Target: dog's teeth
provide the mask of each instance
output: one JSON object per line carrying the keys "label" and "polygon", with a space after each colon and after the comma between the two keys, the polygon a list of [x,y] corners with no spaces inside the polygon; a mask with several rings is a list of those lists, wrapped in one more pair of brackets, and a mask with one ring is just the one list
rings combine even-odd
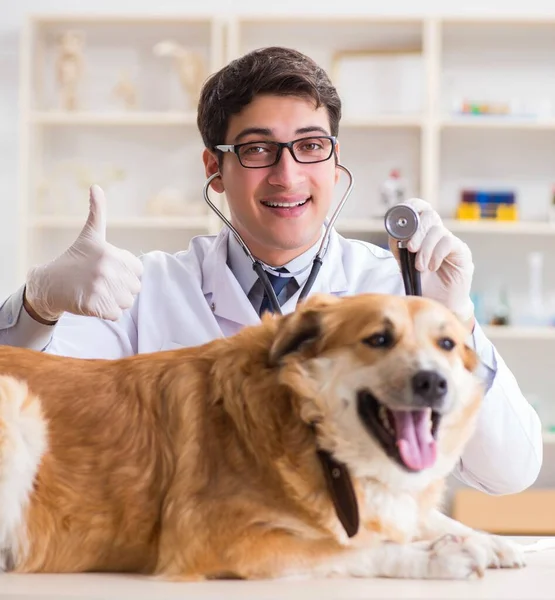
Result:
{"label": "dog's teeth", "polygon": [[427,408],[429,409],[426,409],[427,414],[426,416],[428,424],[427,432],[428,434],[428,440],[426,441],[430,442],[433,440],[432,429],[433,425],[432,418],[432,412],[431,408]]}
{"label": "dog's teeth", "polygon": [[429,431],[431,432],[431,430],[433,425],[432,418],[432,412],[431,408],[427,408],[426,410],[427,414],[426,416],[428,424]]}
{"label": "dog's teeth", "polygon": [[389,433],[394,434],[394,432],[390,424],[389,420],[385,406],[381,405],[378,413],[383,426]]}

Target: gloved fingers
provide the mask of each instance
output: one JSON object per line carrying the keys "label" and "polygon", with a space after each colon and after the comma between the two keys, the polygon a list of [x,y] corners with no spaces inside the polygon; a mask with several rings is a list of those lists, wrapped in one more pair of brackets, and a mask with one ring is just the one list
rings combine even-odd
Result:
{"label": "gloved fingers", "polygon": [[453,240],[451,234],[443,226],[435,225],[428,232],[421,245],[420,249],[417,254],[415,264],[417,269],[421,271],[428,270],[433,271],[437,271],[446,257],[450,254],[453,248]]}
{"label": "gloved fingers", "polygon": [[141,278],[143,271],[143,263],[137,257],[127,250],[119,250],[119,259],[120,271],[118,274],[121,281],[121,285],[125,287],[133,296],[139,293],[141,289]]}
{"label": "gloved fingers", "polygon": [[408,250],[414,253],[418,253],[423,242],[429,231],[435,226],[442,226],[441,220],[437,212],[431,209],[430,209],[423,212],[419,215],[420,221],[418,229],[409,241],[407,245]]}
{"label": "gloved fingers", "polygon": [[82,302],[79,308],[81,313],[89,316],[93,316],[112,321],[117,321],[122,315],[124,310],[131,308],[134,302],[134,296],[125,288],[120,286],[118,289],[110,289],[111,286],[104,287],[103,291],[99,285],[98,287],[99,291],[92,294]]}
{"label": "gloved fingers", "polygon": [[130,273],[127,279],[126,283],[126,287],[129,292],[132,296],[136,296],[141,290],[141,280],[135,275]]}
{"label": "gloved fingers", "polygon": [[135,274],[124,265],[118,265],[113,271],[113,275],[105,280],[107,286],[112,294],[114,295],[118,294],[120,290],[126,290],[133,296],[137,295],[141,289],[141,281]]}
{"label": "gloved fingers", "polygon": [[113,297],[114,301],[121,310],[126,310],[132,307],[135,300],[134,296],[131,293],[128,289],[124,288],[120,288],[117,292]]}
{"label": "gloved fingers", "polygon": [[454,240],[453,249],[449,257],[449,261],[454,265],[471,273],[474,271],[474,266],[472,257],[472,253],[468,245],[458,238],[451,234]]}
{"label": "gloved fingers", "polygon": [[117,249],[120,254],[120,260],[135,277],[140,279],[143,273],[143,262],[135,255],[127,250],[121,249]]}
{"label": "gloved fingers", "polygon": [[96,311],[91,313],[91,316],[95,316],[104,320],[117,321],[122,317],[123,311],[116,303],[111,302],[109,303],[105,303],[105,307],[101,307]]}
{"label": "gloved fingers", "polygon": [[402,205],[406,205],[411,207],[419,214],[424,212],[433,211],[432,205],[428,202],[420,198],[414,197],[406,200],[401,203]]}
{"label": "gloved fingers", "polygon": [[103,319],[114,321],[118,320],[122,314],[122,310],[114,300],[113,296],[108,291],[104,285],[97,281],[94,284],[92,293],[88,294],[83,294],[77,299],[77,303],[76,311],[70,311],[81,315],[97,317]]}

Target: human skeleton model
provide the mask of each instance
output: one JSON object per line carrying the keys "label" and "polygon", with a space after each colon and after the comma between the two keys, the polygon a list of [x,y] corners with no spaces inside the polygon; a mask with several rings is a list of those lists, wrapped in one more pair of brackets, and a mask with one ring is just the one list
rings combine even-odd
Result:
{"label": "human skeleton model", "polygon": [[61,35],[59,46],[59,50],[56,63],[57,80],[60,87],[61,101],[62,108],[65,110],[73,110],[77,109],[78,105],[77,93],[79,84],[82,78],[84,67],[82,51],[84,44],[84,34],[74,31],[68,31]]}
{"label": "human skeleton model", "polygon": [[167,56],[172,57],[175,61],[180,84],[192,103],[196,102],[199,93],[203,82],[205,70],[203,58],[197,53],[188,49],[173,41],[168,40],[157,43],[153,48],[153,51],[156,56]]}

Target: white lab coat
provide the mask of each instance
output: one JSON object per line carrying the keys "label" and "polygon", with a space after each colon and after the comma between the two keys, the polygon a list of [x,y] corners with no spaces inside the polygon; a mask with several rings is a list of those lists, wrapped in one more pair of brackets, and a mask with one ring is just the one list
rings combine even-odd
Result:
{"label": "white lab coat", "polygon": [[[116,358],[134,354],[202,344],[219,337],[231,336],[245,326],[259,323],[259,317],[227,264],[228,230],[224,229],[217,237],[205,236],[194,238],[189,250],[172,255],[161,252],[148,253],[142,257],[144,268],[141,291],[132,307],[117,323],[65,314],[54,329],[52,337],[44,350],[51,353],[81,357]],[[491,493],[519,492],[535,481],[542,463],[542,436],[538,416],[522,395],[515,378],[477,325],[471,343],[489,370],[491,382],[481,412],[476,433],[469,443],[455,475],[470,485]],[[333,231],[327,253],[311,293],[319,292],[346,295],[368,292],[405,294],[397,262],[388,251],[358,240],[347,240]],[[0,344],[25,345],[17,340],[15,324],[19,313],[22,328],[29,326],[29,318],[21,307],[22,289],[0,308]],[[284,314],[294,311],[300,290],[281,307]],[[33,322],[33,327],[47,328]],[[52,328],[48,328],[47,338],[52,334]]]}

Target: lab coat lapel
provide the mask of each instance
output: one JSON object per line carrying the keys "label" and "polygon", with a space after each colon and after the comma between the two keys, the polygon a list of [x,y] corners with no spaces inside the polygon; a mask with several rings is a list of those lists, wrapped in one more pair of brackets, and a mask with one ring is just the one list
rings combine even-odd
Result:
{"label": "lab coat lapel", "polygon": [[235,277],[227,264],[228,230],[223,228],[204,258],[202,266],[203,282],[203,292],[211,306],[213,312],[217,317],[229,320],[244,326],[257,324],[261,320]]}
{"label": "lab coat lapel", "polygon": [[[327,253],[324,256],[321,268],[309,294],[309,297],[317,293],[323,293],[337,295],[344,295],[348,290],[348,285],[347,278],[343,262],[342,250],[338,235],[336,231],[332,229]],[[297,304],[301,290],[299,289],[282,307],[282,312],[287,313],[292,312],[295,308]]]}

